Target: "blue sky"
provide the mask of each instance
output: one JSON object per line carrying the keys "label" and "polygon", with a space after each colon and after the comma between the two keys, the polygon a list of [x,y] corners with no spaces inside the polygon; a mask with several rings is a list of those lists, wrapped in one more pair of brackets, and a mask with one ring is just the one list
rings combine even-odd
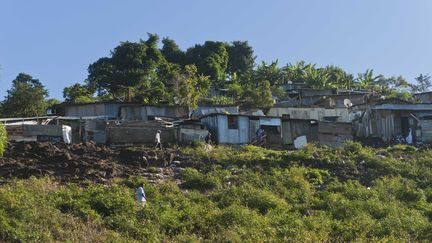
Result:
{"label": "blue sky", "polygon": [[218,40],[222,41],[247,40],[253,46],[258,60],[272,61],[279,58],[280,64],[302,60],[315,63],[320,66],[337,65],[353,73],[362,72],[369,68],[386,75],[402,75],[411,81],[420,73],[432,73],[432,1],[428,0],[290,0],[217,0],[212,1],[192,0],[151,1],[147,0],[79,0],[69,1],[47,0],[35,1],[11,0],[0,0],[0,100],[6,95],[6,90],[10,88],[11,82],[19,72],[26,72],[41,80],[49,90],[51,97],[62,98],[63,87],[82,81],[87,77],[87,65],[108,54],[121,41],[135,41],[146,37],[147,32],[156,33],[163,37],[170,36],[184,49],[196,43],[202,43],[206,40]]}

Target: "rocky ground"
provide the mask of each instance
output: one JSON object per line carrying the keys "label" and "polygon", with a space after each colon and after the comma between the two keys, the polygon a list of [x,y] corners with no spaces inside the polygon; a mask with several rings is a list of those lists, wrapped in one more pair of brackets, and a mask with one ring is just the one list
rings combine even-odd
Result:
{"label": "rocky ground", "polygon": [[8,144],[7,149],[4,155],[0,160],[0,182],[6,182],[13,178],[28,178],[32,176],[41,177],[48,176],[62,182],[83,182],[87,181],[100,182],[106,182],[114,178],[124,178],[132,175],[145,177],[151,181],[156,181],[168,178],[178,178],[178,175],[190,162],[188,158],[181,155],[179,150],[171,148],[165,149],[162,151],[147,147],[121,148],[112,148],[102,145],[97,145],[93,143],[86,143],[70,145],[32,142],[14,142]]}

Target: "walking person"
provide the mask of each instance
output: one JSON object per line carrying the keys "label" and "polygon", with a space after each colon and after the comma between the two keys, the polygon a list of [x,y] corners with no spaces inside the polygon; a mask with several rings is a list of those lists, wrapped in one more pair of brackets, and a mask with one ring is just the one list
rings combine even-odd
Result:
{"label": "walking person", "polygon": [[140,203],[142,207],[144,207],[146,203],[146,197],[143,186],[142,186],[138,187],[138,188],[136,192],[136,198],[138,202],[139,203]]}
{"label": "walking person", "polygon": [[212,149],[211,142],[212,144],[212,139],[211,135],[212,136],[211,132],[208,132],[207,136],[205,138],[205,143],[204,150],[207,151],[211,150]]}
{"label": "walking person", "polygon": [[162,149],[161,140],[161,130],[158,130],[155,136],[155,148],[159,148]]}

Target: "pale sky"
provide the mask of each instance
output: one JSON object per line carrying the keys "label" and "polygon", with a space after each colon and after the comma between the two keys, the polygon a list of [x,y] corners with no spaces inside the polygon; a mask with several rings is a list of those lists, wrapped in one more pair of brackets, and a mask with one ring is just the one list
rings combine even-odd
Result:
{"label": "pale sky", "polygon": [[121,41],[136,41],[147,38],[146,32],[156,33],[163,37],[171,37],[184,49],[207,40],[229,41],[238,40],[248,40],[253,47],[258,60],[272,61],[278,58],[281,65],[302,60],[315,63],[319,66],[337,65],[352,73],[364,72],[368,68],[374,69],[376,74],[393,75],[401,75],[410,80],[422,73],[432,74],[431,58],[432,54],[432,1],[428,0],[289,0],[223,0],[213,1],[191,0],[152,1],[146,0],[79,0],[69,1],[47,0],[36,1],[12,0],[0,0],[0,101],[6,94],[6,90],[10,88],[11,82],[19,72],[25,72],[40,80],[49,90],[51,97],[62,98],[62,89],[76,82],[83,82],[87,75],[87,65],[108,54]]}

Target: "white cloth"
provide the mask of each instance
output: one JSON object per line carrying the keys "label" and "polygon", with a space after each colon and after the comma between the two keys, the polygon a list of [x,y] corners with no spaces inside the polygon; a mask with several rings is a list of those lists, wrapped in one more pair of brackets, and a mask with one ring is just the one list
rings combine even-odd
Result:
{"label": "white cloth", "polygon": [[63,125],[62,127],[62,131],[64,143],[69,144],[71,144],[72,140],[71,141],[72,133],[72,128],[69,126]]}
{"label": "white cloth", "polygon": [[158,143],[160,143],[161,139],[160,137],[160,133],[158,131],[156,134],[155,141]]}
{"label": "white cloth", "polygon": [[407,137],[406,136],[406,140],[407,144],[412,144],[413,141],[412,132],[411,128],[409,128],[409,133]]}
{"label": "white cloth", "polygon": [[294,147],[297,149],[299,149],[303,147],[307,144],[307,137],[303,135],[304,136],[301,136],[297,137],[294,141]]}
{"label": "white cloth", "polygon": [[139,187],[136,192],[136,198],[138,201],[139,202],[145,202],[146,200],[145,192],[144,191],[143,187]]}

